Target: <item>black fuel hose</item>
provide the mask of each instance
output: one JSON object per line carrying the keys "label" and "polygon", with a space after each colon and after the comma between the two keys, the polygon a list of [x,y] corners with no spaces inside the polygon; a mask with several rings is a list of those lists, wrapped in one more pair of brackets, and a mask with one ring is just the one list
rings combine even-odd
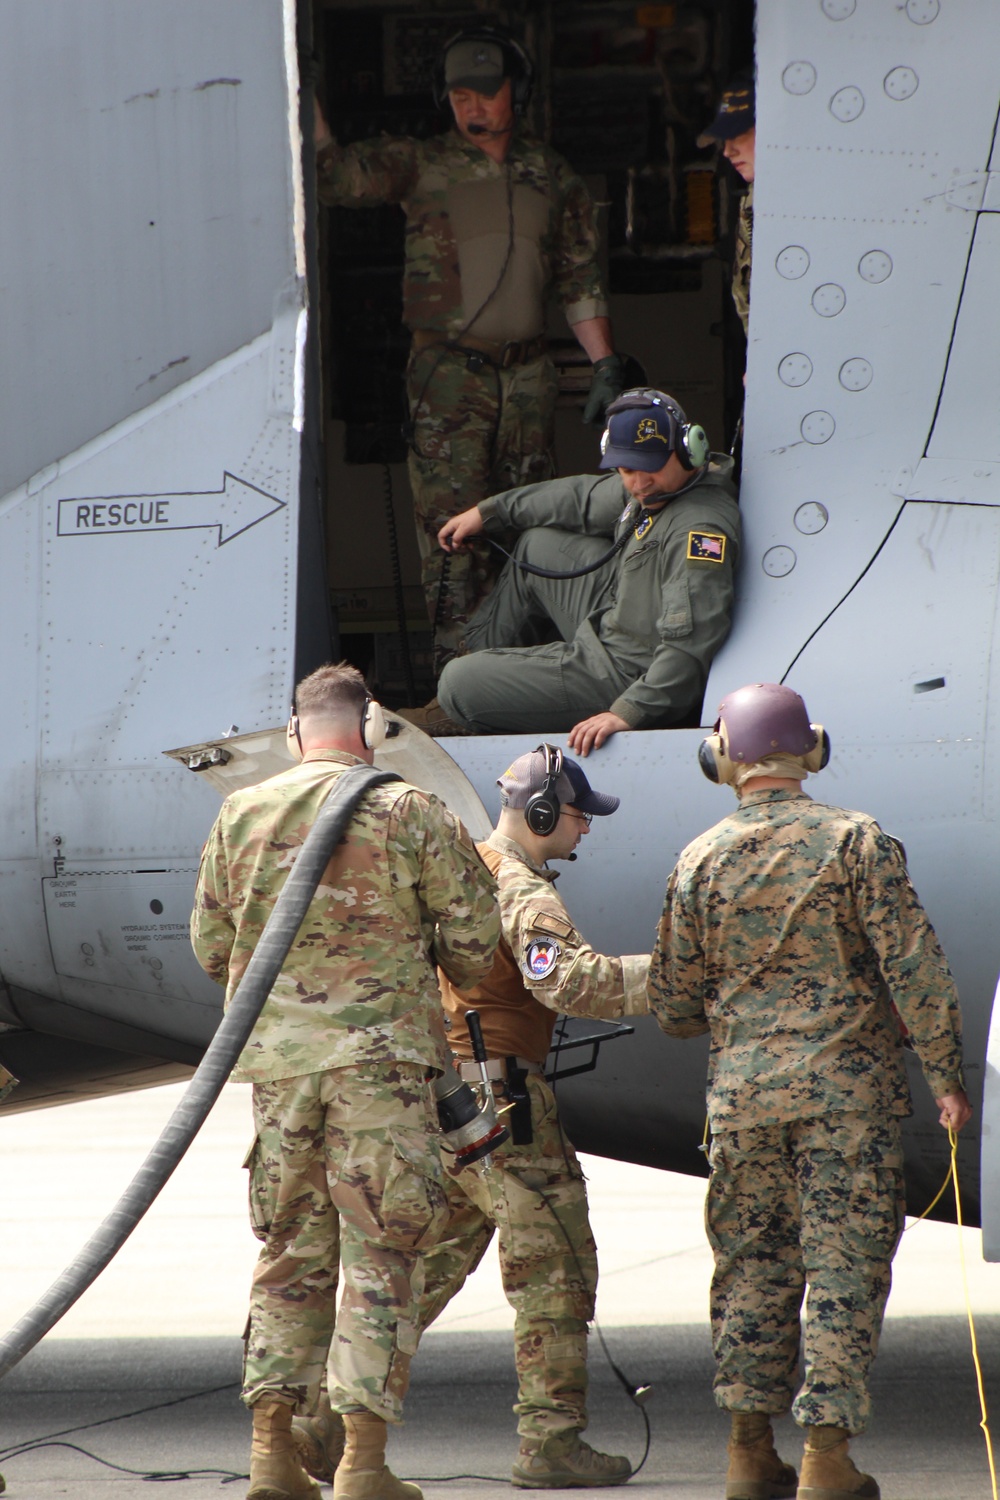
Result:
{"label": "black fuel hose", "polygon": [[304,919],[322,875],[362,796],[375,785],[401,779],[394,773],[363,766],[343,772],[322,807],[285,882],[237,990],[182,1099],[119,1202],[45,1294],[0,1341],[0,1379],[44,1337],[113,1259],[167,1182],[209,1114],[248,1039]]}

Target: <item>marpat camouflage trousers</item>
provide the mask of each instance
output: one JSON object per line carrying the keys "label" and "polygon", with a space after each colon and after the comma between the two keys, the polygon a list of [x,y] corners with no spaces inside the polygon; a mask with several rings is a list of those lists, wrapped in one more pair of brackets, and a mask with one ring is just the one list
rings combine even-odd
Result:
{"label": "marpat camouflage trousers", "polygon": [[[448,1216],[436,1112],[421,1064],[386,1062],[254,1084],[253,1099],[256,1139],[251,1166],[251,1220],[263,1244],[253,1279],[242,1399],[250,1406],[264,1394],[280,1395],[302,1413],[314,1411],[326,1366],[331,1404],[337,1409],[368,1408],[391,1422],[399,1422],[417,1340],[416,1301],[422,1286],[421,1251],[431,1244]],[[344,1288],[335,1321],[339,1247]]]}
{"label": "marpat camouflage trousers", "polygon": [[436,1318],[478,1265],[497,1228],[504,1291],[515,1312],[515,1356],[519,1385],[516,1411],[519,1434],[540,1437],[565,1430],[582,1430],[587,1424],[587,1324],[593,1316],[598,1273],[596,1249],[589,1222],[586,1187],[578,1158],[561,1131],[554,1096],[541,1075],[527,1075],[534,1139],[529,1146],[506,1145],[494,1153],[492,1171],[484,1172],[475,1165],[446,1175],[450,1217],[437,1245],[424,1257],[424,1286],[418,1313],[421,1331]]}
{"label": "marpat camouflage trousers", "polygon": [[[444,521],[494,493],[554,477],[554,413],[558,382],[552,362],[546,356],[501,370],[486,362],[478,372],[468,369],[468,356],[434,345],[412,353],[407,373],[407,391],[414,434],[407,464],[413,496],[422,579],[440,667],[464,638],[465,626],[477,606],[489,593],[505,559],[484,541],[475,542],[471,551],[446,555],[437,544],[437,533]],[[447,579],[442,590],[442,570],[447,560]]]}
{"label": "marpat camouflage trousers", "polygon": [[[713,1138],[705,1224],[716,1261],[711,1290],[711,1316],[716,1367],[716,1402],[726,1410],[778,1414],[791,1409],[799,1425],[833,1425],[857,1434],[866,1427],[870,1414],[869,1373],[875,1356],[905,1209],[899,1120],[842,1112],[818,1118],[720,1133]],[[801,1309],[804,1290],[809,1288],[804,1324],[805,1377],[792,1406],[798,1371]]]}

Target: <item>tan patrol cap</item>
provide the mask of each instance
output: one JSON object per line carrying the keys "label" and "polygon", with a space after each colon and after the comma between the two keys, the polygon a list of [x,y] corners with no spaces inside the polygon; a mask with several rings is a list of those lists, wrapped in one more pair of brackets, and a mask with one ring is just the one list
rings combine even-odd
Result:
{"label": "tan patrol cap", "polygon": [[449,48],[444,59],[444,79],[446,92],[462,88],[469,89],[491,98],[499,91],[507,75],[503,48],[498,44],[485,39],[460,39]]}

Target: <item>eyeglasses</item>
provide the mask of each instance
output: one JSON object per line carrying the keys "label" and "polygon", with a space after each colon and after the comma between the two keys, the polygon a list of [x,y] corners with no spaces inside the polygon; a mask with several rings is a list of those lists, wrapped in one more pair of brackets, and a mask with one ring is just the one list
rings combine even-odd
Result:
{"label": "eyeglasses", "polygon": [[594,814],[585,813],[571,807],[564,807],[563,812],[571,816],[584,822],[588,828],[591,826]]}

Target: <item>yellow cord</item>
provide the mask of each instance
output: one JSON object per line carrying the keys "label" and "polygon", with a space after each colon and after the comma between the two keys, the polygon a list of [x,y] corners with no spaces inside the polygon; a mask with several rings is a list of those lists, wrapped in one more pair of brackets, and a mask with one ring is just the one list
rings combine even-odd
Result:
{"label": "yellow cord", "polygon": [[976,1372],[981,1411],[980,1425],[984,1433],[990,1470],[993,1500],[998,1500],[997,1482],[992,1445],[988,1424],[988,1418],[983,1380],[969,1290],[962,1232],[962,1213],[957,1161],[957,1136],[949,1126],[948,1134],[951,1151],[950,1175],[954,1186],[956,1209],[956,1219],[959,1231],[959,1246],[963,1285],[969,1324],[972,1353]]}

